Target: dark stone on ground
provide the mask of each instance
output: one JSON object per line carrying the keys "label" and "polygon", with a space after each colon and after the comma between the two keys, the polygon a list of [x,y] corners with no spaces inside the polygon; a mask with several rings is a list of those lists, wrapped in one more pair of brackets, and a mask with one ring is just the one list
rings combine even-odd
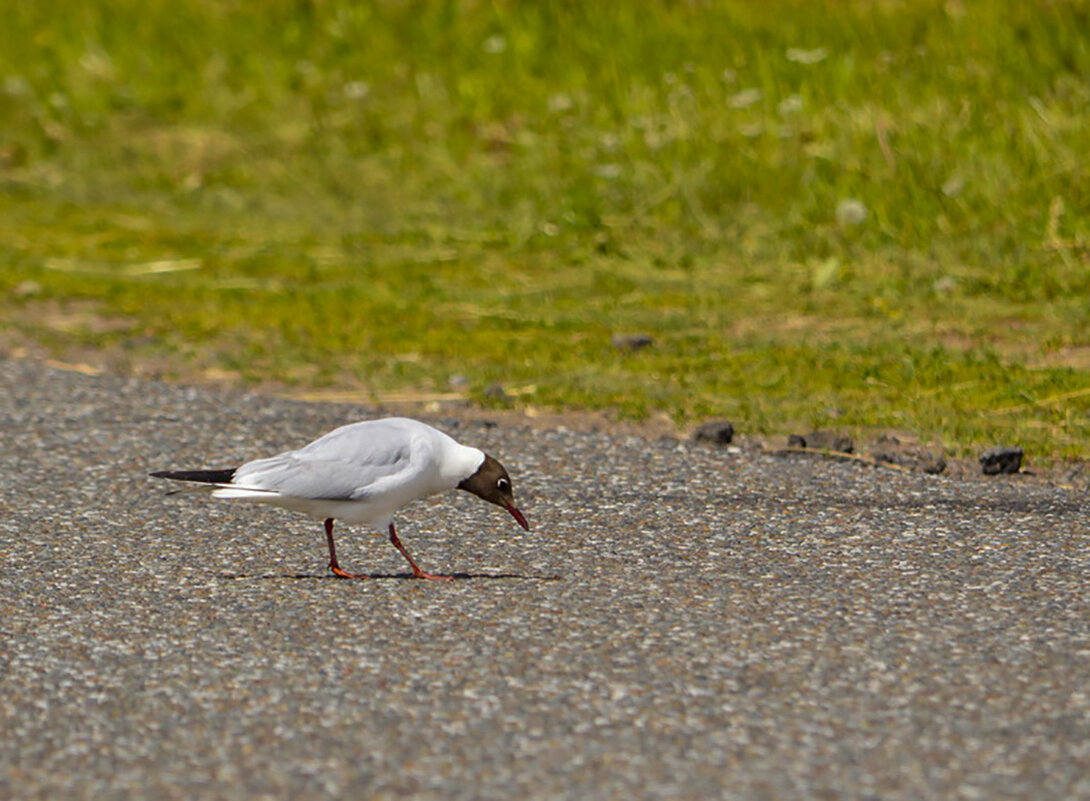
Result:
{"label": "dark stone on ground", "polygon": [[692,439],[697,442],[705,442],[721,446],[730,445],[734,435],[734,428],[732,423],[728,421],[711,421],[701,425],[692,433]]}
{"label": "dark stone on ground", "polygon": [[987,475],[1004,474],[1015,474],[1019,472],[1025,452],[1021,447],[1013,446],[996,446],[983,453],[979,458],[983,473]]}
{"label": "dark stone on ground", "polygon": [[614,335],[611,340],[615,349],[622,350],[633,351],[648,347],[652,345],[654,341],[650,335],[644,334],[627,334],[625,335]]}
{"label": "dark stone on ground", "polygon": [[946,462],[945,458],[925,450],[906,448],[901,449],[889,448],[883,448],[872,453],[871,458],[878,462],[896,465],[910,470],[922,472],[929,474],[940,474],[946,469]]}
{"label": "dark stone on ground", "polygon": [[804,447],[817,450],[824,450],[845,453],[853,453],[854,443],[850,436],[840,434],[834,431],[827,430],[811,431],[804,436],[798,435],[791,435],[788,441],[789,447]]}

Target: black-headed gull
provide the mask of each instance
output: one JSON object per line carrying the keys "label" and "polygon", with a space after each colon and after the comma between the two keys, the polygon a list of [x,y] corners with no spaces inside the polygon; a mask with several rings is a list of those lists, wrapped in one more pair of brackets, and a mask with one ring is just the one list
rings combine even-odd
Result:
{"label": "black-headed gull", "polygon": [[404,417],[352,423],[334,430],[302,448],[223,470],[154,471],[151,476],[195,483],[218,498],[239,499],[283,507],[324,520],[330,556],[329,569],[340,578],[361,578],[365,576],[345,572],[338,564],[333,535],[334,519],[350,524],[366,524],[389,533],[390,541],[409,562],[415,578],[441,579],[450,577],[429,574],[420,569],[398,538],[393,521],[394,512],[408,503],[447,490],[459,488],[506,509],[527,532],[530,525],[514,503],[511,479],[501,463],[478,449],[462,445],[446,434],[421,422]]}

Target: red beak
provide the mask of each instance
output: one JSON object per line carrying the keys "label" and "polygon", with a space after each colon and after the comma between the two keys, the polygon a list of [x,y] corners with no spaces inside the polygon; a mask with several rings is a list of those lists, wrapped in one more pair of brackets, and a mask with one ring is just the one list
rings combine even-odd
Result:
{"label": "red beak", "polygon": [[508,512],[512,515],[517,522],[524,530],[529,531],[530,527],[525,517],[518,508],[510,504],[506,504],[505,507]]}

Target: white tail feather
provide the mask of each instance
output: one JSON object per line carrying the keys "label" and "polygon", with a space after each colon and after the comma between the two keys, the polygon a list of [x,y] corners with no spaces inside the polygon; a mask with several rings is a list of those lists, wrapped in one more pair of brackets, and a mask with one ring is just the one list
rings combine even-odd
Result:
{"label": "white tail feather", "polygon": [[276,490],[247,487],[240,487],[235,485],[221,484],[209,485],[212,490],[213,497],[225,499],[253,499],[268,500],[279,496],[280,492]]}

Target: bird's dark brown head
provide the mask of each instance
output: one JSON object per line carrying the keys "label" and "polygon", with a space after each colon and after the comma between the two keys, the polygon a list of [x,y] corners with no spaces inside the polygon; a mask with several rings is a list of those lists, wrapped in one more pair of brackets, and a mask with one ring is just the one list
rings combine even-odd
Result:
{"label": "bird's dark brown head", "polygon": [[529,523],[514,503],[512,483],[506,470],[500,462],[486,454],[482,463],[475,473],[460,482],[458,488],[469,492],[491,503],[505,508],[524,530],[529,531]]}

